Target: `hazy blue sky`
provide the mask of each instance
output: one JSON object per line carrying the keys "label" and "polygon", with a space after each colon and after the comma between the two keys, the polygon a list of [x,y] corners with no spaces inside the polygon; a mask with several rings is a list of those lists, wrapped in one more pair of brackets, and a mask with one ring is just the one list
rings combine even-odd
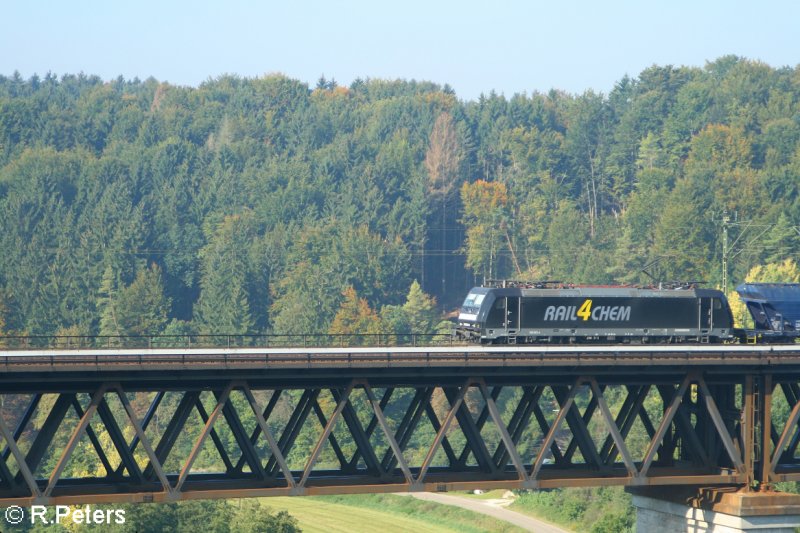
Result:
{"label": "hazy blue sky", "polygon": [[493,89],[509,96],[518,92],[549,91],[552,87],[577,94],[589,89],[608,93],[625,73],[633,77],[652,64],[701,66],[727,53],[760,60],[775,67],[800,65],[800,0],[643,0],[583,1],[573,0],[472,2],[405,0],[397,2],[367,1],[266,1],[72,0],[1,0],[0,74],[9,75],[18,70],[23,76],[85,72],[109,79],[119,76],[149,78],[192,87],[227,72],[253,78],[274,71],[315,84],[321,74],[347,86],[356,78],[403,78],[449,83],[461,99],[473,99]]}

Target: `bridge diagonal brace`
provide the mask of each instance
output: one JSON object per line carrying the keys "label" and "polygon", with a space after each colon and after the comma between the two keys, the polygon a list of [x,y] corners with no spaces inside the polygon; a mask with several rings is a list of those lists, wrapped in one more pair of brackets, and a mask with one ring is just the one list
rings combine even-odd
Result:
{"label": "bridge diagonal brace", "polygon": [[[379,422],[374,412],[364,432],[368,441],[369,440],[378,426]],[[385,409],[393,394],[395,388],[389,387],[385,389],[385,390],[380,403],[381,409]],[[351,469],[355,468],[361,456],[361,451],[357,448],[353,456],[350,460],[349,465]]]}
{"label": "bridge diagonal brace", "polygon": [[[710,464],[709,458],[699,438],[695,429],[692,425],[686,410],[679,407],[675,415],[674,421],[675,425],[675,442],[679,436],[684,444],[688,447],[688,451],[693,454],[699,464],[704,465]],[[665,403],[669,401],[667,393],[668,387],[660,386],[657,388],[662,398]],[[672,444],[670,452],[675,449],[675,444]]]}
{"label": "bridge diagonal brace", "polygon": [[[515,443],[508,431],[507,427],[503,421],[500,413],[495,402],[495,397],[489,393],[488,389],[484,380],[480,379],[478,382],[481,393],[483,396],[490,416],[500,432],[501,439],[506,449],[506,453],[510,456],[513,465],[522,481],[529,482],[529,477],[518,451]],[[496,465],[501,469],[506,465]]]}
{"label": "bridge diagonal brace", "polygon": [[[178,404],[158,442],[155,448],[155,452],[162,466],[166,462],[179,436],[184,429],[188,419],[194,408],[197,399],[200,395],[200,391],[186,391]],[[145,468],[144,475],[146,479],[151,479],[155,465],[151,463]]]}
{"label": "bridge diagonal brace", "polygon": [[[363,456],[364,461],[369,472],[374,475],[381,476],[385,474],[371,445],[368,435],[363,427],[351,402],[346,402],[342,413],[342,417],[351,435],[356,446],[356,452],[354,452],[353,457]],[[357,466],[357,460],[351,460],[342,465],[343,470],[354,472]],[[335,389],[331,390],[334,401],[339,401],[340,397],[339,392]]]}
{"label": "bridge diagonal brace", "polygon": [[51,407],[44,423],[34,439],[26,455],[26,462],[31,472],[36,472],[42,460],[58,429],[61,425],[70,407],[70,394],[64,393],[58,395],[57,399]]}
{"label": "bridge diagonal brace", "polygon": [[[580,426],[581,439],[580,440],[573,429],[573,437],[570,441],[564,454],[565,460],[571,464],[575,451],[580,447],[583,454],[584,452],[584,459],[588,459],[585,455],[583,448],[594,448],[596,449],[587,428],[598,406],[597,400],[593,394],[584,412],[583,416],[581,416],[577,406],[573,405],[572,410],[573,412],[568,415],[567,422],[570,425],[570,415],[574,422]],[[598,467],[602,467],[602,462],[598,453],[590,453],[590,457],[594,458]],[[604,385],[601,390],[605,388]]]}
{"label": "bridge diagonal brace", "polygon": [[408,485],[412,485],[414,481],[409,467],[404,457],[400,446],[390,428],[386,419],[381,405],[382,401],[378,402],[369,384],[365,382],[363,385],[367,396],[375,414],[375,417],[388,442],[390,447]]}
{"label": "bridge diagonal brace", "polygon": [[[594,464],[598,469],[602,467],[602,463],[595,443],[592,438],[587,425],[597,405],[596,399],[592,398],[584,416],[581,416],[579,409],[573,402],[566,414],[566,422],[572,433],[573,437],[570,444],[574,443],[580,450],[585,462],[589,464]],[[558,402],[563,405],[565,394],[563,387],[553,387],[553,392]],[[572,457],[576,448],[573,446],[569,446],[564,454],[564,459],[568,464],[572,464]]]}
{"label": "bridge diagonal brace", "polygon": [[217,419],[222,412],[228,401],[233,386],[232,382],[225,387],[222,393],[218,398],[216,405],[198,438],[194,445],[185,465],[181,471],[177,482],[174,488],[175,492],[180,492],[203,445],[203,444],[210,433]]}
{"label": "bridge diagonal brace", "polygon": [[[462,403],[456,415],[456,419],[461,430],[466,440],[464,451],[470,450],[482,471],[489,473],[494,473],[497,469],[492,460],[485,442],[481,435],[480,430],[470,411],[465,402]],[[448,402],[452,403],[455,394],[453,390],[449,388],[444,391]],[[470,454],[462,452],[461,457],[465,459]],[[464,467],[465,463],[458,462],[459,467]]]}
{"label": "bridge diagonal brace", "polygon": [[266,421],[254,396],[249,386],[243,382],[242,389],[252,409],[257,422],[257,426],[264,435],[269,446],[272,455],[276,460],[283,474],[289,488],[294,489],[296,485],[294,478],[279,447],[277,442],[268,427]]}
{"label": "bridge diagonal brace", "polygon": [[446,434],[460,407],[463,401],[468,388],[473,380],[470,377],[459,390],[451,406],[446,415],[444,420],[439,428],[432,444],[419,470],[415,484],[421,484],[424,479],[436,453],[446,437]]}
{"label": "bridge diagonal brace", "polygon": [[[641,409],[650,389],[649,384],[636,387],[626,386],[628,393],[615,421],[615,423],[620,429],[620,434],[623,440],[627,437]],[[606,439],[600,453],[601,458],[606,464],[613,463],[616,456],[617,450],[613,437],[610,434]]]}
{"label": "bridge diagonal brace", "polygon": [[[534,410],[534,406],[538,401],[543,391],[544,387],[536,387],[534,388],[524,387],[524,393],[513,414],[508,426],[513,444],[516,446],[524,431],[527,427]],[[506,446],[501,443],[499,443],[492,459],[498,466],[507,464],[509,453]]]}
{"label": "bridge diagonal brace", "polygon": [[[228,401],[224,407],[222,413],[241,452],[241,457],[246,458],[247,462],[250,466],[250,470],[261,478],[266,479],[267,477],[257,451],[252,443],[251,443],[233,402]],[[235,471],[233,465],[226,464],[229,472]],[[237,382],[234,388],[241,388],[244,382]],[[218,393],[215,393],[218,399]]]}
{"label": "bridge diagonal brace", "polygon": [[[139,421],[133,408],[125,392],[119,384],[115,384],[113,387],[116,391],[126,413],[129,421],[134,429],[136,437],[143,447],[148,458],[150,465],[155,473],[165,493],[171,495],[173,490],[167,479],[162,466],[155,451],[148,438],[146,437],[144,427]],[[133,445],[130,452],[133,456]]]}
{"label": "bridge diagonal brace", "polygon": [[[541,433],[545,436],[549,434],[551,430],[551,426],[549,425],[543,412],[542,411],[537,398],[537,401],[533,403],[533,414],[537,421]],[[550,445],[550,449],[556,464],[561,464],[565,462],[564,457],[554,440]]]}
{"label": "bridge diagonal brace", "polygon": [[[13,491],[19,485],[17,485],[15,477],[11,472],[5,459],[0,458],[0,477],[2,480],[2,486],[6,486]],[[0,419],[2,416],[0,414]],[[2,436],[1,432],[0,436]]]}
{"label": "bridge diagonal brace", "polygon": [[92,417],[95,413],[100,402],[108,387],[106,384],[102,384],[92,395],[92,399],[81,417],[79,423],[73,432],[54,469],[50,477],[47,485],[42,496],[49,499],[66,465],[86,430]]}
{"label": "bridge diagonal brace", "polygon": [[630,476],[635,477],[637,470],[631,455],[625,443],[624,438],[620,432],[595,378],[591,378],[590,385],[593,393],[605,421],[607,428],[614,440],[617,449],[621,455],[627,471]]}
{"label": "bridge diagonal brace", "polygon": [[[429,402],[424,405],[425,412],[434,430],[438,433],[441,428],[441,424],[432,405]],[[450,464],[453,465],[457,464],[458,460],[452,447],[446,435],[443,437],[441,445],[447,456]]]}
{"label": "bridge diagonal brace", "polygon": [[[312,400],[316,399],[320,393],[320,389],[306,389],[301,397],[283,431],[278,441],[279,447],[285,458],[289,453],[294,444],[311,411]],[[271,475],[275,476],[278,468],[276,456],[272,456],[268,461],[266,469]]]}
{"label": "bridge diagonal brace", "polygon": [[[14,457],[20,472],[33,497],[38,500],[42,497],[42,493],[23,455],[6,424],[2,416],[0,416],[0,433],[6,442],[10,452]],[[10,481],[10,485],[14,485],[13,481]],[[3,464],[6,465],[5,459],[3,459]]]}
{"label": "bridge diagonal brace", "polygon": [[772,451],[772,457],[770,463],[769,475],[773,477],[776,473],[776,469],[783,453],[784,449],[787,445],[791,436],[796,433],[800,433],[798,430],[797,424],[800,419],[800,400],[794,404],[794,405],[777,444]]}
{"label": "bridge diagonal brace", "polygon": [[[105,470],[108,475],[112,474],[114,470],[109,461],[95,432],[90,424],[88,424],[85,430],[87,435]],[[78,400],[76,395],[72,395],[72,405],[78,417],[82,418],[84,414],[83,408]],[[99,405],[98,403],[98,410],[103,401],[102,397]]]}
{"label": "bridge diagonal brace", "polygon": [[685,393],[693,377],[693,374],[687,374],[677,389],[674,393],[670,404],[666,410],[658,429],[653,437],[640,467],[638,477],[645,477],[652,463],[656,453],[664,438],[674,418],[683,399]]}
{"label": "bridge diagonal brace", "polygon": [[[222,441],[215,429],[212,427],[210,432],[210,436],[215,447],[228,472],[233,471],[233,466]],[[195,407],[201,419],[204,424],[208,422],[209,416],[204,406],[200,397],[198,397],[195,402]]]}
{"label": "bridge diagonal brace", "polygon": [[[345,469],[348,462],[338,442],[338,440],[334,434],[330,434],[329,439],[331,447],[339,462],[341,469]],[[314,399],[312,403],[312,407],[320,423],[323,428],[327,427],[328,421],[317,399]],[[345,402],[345,408],[348,403],[349,402]],[[335,397],[333,401],[336,401]]]}
{"label": "bridge diagonal brace", "polygon": [[582,376],[577,378],[566,396],[556,417],[540,447],[539,452],[531,470],[530,479],[536,479],[543,465],[546,454],[546,450],[555,444],[555,436],[561,425],[565,419],[573,404],[576,395],[580,386],[586,379]]}
{"label": "bridge diagonal brace", "polygon": [[[277,404],[283,391],[279,389],[274,390],[266,407],[261,414],[265,421],[269,419],[273,410]],[[251,433],[249,438],[251,445],[255,445],[258,440],[258,437],[261,430],[258,424]],[[237,472],[241,472],[246,461],[244,455],[238,459],[235,469]],[[265,470],[269,470],[268,466]]]}
{"label": "bridge diagonal brace", "polygon": [[[35,393],[23,415],[19,421],[13,435],[15,443],[19,440],[22,434],[33,416],[39,404],[42,397],[42,393]],[[11,453],[10,447],[6,446],[2,454],[2,459],[6,461]]]}
{"label": "bridge diagonal brace", "polygon": [[[474,424],[479,435],[489,417],[489,412],[488,405],[484,405],[477,419]],[[470,445],[465,445],[458,459],[458,464],[465,465],[471,449]],[[491,397],[496,401],[502,391],[502,387],[497,386],[492,388]]]}
{"label": "bridge diagonal brace", "polygon": [[[791,384],[782,384],[783,391],[788,403],[792,406],[792,410],[800,401],[800,388],[797,384],[793,383]],[[785,448],[783,453],[786,458],[793,458],[800,443],[800,431],[796,431],[787,447],[784,443]],[[777,441],[775,441],[775,448],[778,448],[779,437]]]}
{"label": "bridge diagonal brace", "polygon": [[[165,390],[157,392],[150,405],[144,417],[140,423],[143,431],[146,431],[158,408],[165,395]],[[129,446],[130,454],[133,455],[139,443],[139,436],[135,435],[133,440]],[[124,465],[120,465],[117,471],[121,471]]]}
{"label": "bridge diagonal brace", "polygon": [[333,413],[324,428],[323,432],[317,442],[307,463],[298,486],[303,489],[318,459],[324,445],[330,436],[339,417],[346,404],[349,400],[350,395],[354,387],[354,381],[351,381],[348,385],[341,397]]}
{"label": "bridge diagonal brace", "polygon": [[[128,444],[105,398],[102,398],[98,406],[97,412],[120,458],[120,466],[113,474],[121,474],[122,470],[127,470],[128,474],[139,483],[144,481],[143,475],[132,453],[130,452]],[[108,474],[111,475],[111,470]]]}
{"label": "bridge diagonal brace", "polygon": [[704,398],[707,410],[716,428],[720,438],[728,454],[736,469],[740,474],[745,472],[745,468],[744,463],[739,451],[735,447],[727,428],[717,407],[716,403],[709,390],[707,385],[701,377],[698,382]]}
{"label": "bridge diagonal brace", "polygon": [[[432,396],[434,388],[430,387],[417,389],[396,431],[396,439],[401,451],[405,450],[409,442],[411,437],[418,426],[426,406],[429,402]],[[396,459],[388,449],[382,460],[382,466],[385,471],[389,472],[395,467]]]}

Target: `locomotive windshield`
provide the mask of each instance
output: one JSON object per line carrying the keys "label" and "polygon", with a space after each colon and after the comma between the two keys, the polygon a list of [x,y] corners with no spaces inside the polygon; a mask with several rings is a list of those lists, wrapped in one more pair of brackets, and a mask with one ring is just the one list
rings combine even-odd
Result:
{"label": "locomotive windshield", "polygon": [[472,314],[477,314],[484,299],[486,295],[484,294],[472,293],[471,291],[466,298],[462,306],[462,312]]}

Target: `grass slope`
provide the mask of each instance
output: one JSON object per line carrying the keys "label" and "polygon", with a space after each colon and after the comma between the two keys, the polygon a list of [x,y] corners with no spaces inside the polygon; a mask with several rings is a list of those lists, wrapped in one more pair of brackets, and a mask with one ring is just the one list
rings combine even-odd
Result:
{"label": "grass slope", "polygon": [[425,533],[462,532],[469,533],[496,532],[517,532],[524,531],[506,522],[455,507],[420,501],[406,496],[376,494],[364,495],[293,498],[269,498],[263,502],[274,510],[286,510],[297,519],[302,530],[309,533],[351,533],[355,531],[378,531],[382,533],[405,532],[411,531]]}

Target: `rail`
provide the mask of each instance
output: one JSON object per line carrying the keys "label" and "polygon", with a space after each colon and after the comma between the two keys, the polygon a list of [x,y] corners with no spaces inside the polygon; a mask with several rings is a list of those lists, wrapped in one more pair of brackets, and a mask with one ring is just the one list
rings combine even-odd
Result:
{"label": "rail", "polygon": [[20,335],[0,336],[0,350],[26,350],[41,348],[69,350],[126,348],[145,349],[172,348],[218,348],[257,347],[261,348],[280,347],[338,347],[361,346],[448,346],[464,344],[451,333],[409,333],[386,334],[197,334],[163,335]]}
{"label": "rail", "polygon": [[800,366],[800,345],[749,346],[745,345],[716,346],[702,345],[686,345],[678,346],[594,346],[582,347],[560,346],[491,346],[362,347],[332,348],[229,348],[143,349],[0,350],[0,372],[46,372],[139,370],[274,369],[291,369],[431,367],[646,367],[748,366],[753,367]]}

